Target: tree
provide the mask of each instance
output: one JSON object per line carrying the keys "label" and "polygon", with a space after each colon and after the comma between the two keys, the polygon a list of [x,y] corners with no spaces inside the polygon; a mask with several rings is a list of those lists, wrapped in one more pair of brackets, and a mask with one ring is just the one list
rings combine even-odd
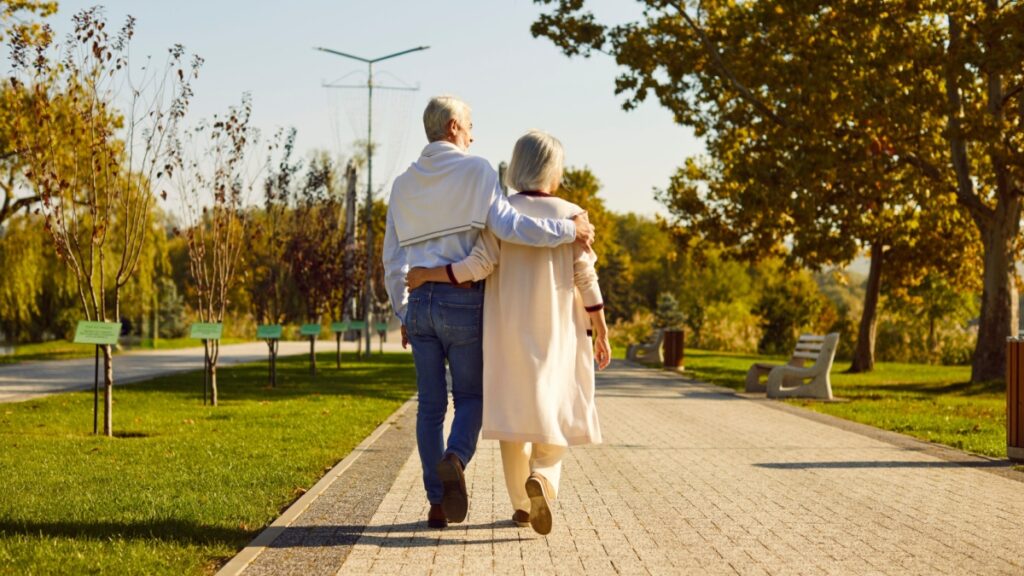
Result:
{"label": "tree", "polygon": [[[251,162],[259,143],[258,133],[250,124],[252,108],[250,97],[245,95],[240,106],[230,108],[224,117],[213,117],[213,122],[203,122],[186,134],[186,138],[172,147],[171,158],[182,215],[183,233],[187,243],[189,268],[198,320],[208,323],[223,323],[233,288],[238,281],[242,248],[245,244],[247,221],[249,213],[247,206],[255,181],[262,170]],[[204,340],[212,406],[218,406],[217,367],[219,356],[219,340]]]}
{"label": "tree", "polygon": [[271,165],[264,180],[264,199],[262,213],[254,214],[253,225],[247,237],[246,249],[248,266],[247,285],[250,293],[254,316],[259,324],[279,324],[287,317],[291,298],[290,287],[287,281],[287,263],[284,256],[290,233],[290,204],[294,195],[295,177],[301,169],[301,161],[292,161],[296,132],[294,128],[278,134],[275,139],[283,138],[278,160]]}
{"label": "tree", "polygon": [[[533,33],[549,37],[570,56],[608,49],[626,70],[616,83],[619,93],[628,93],[626,108],[636,106],[651,92],[684,124],[694,127],[699,136],[725,134],[722,148],[709,151],[721,161],[745,165],[748,152],[764,152],[757,176],[762,186],[800,193],[846,182],[859,195],[823,196],[818,211],[838,206],[839,238],[827,227],[813,227],[842,244],[850,236],[882,260],[891,242],[870,232],[892,230],[906,238],[916,211],[938,211],[931,200],[953,196],[973,217],[984,246],[986,272],[981,330],[972,379],[995,378],[1002,370],[1003,341],[1009,324],[1008,282],[1014,248],[1012,222],[1019,222],[1020,108],[1022,77],[1022,7],[1017,3],[979,2],[899,3],[700,3],[695,11],[683,5],[648,0],[645,21],[609,28],[597,23],[581,2],[565,0],[534,24]],[[772,222],[775,215],[806,213],[772,209],[773,202],[761,201],[763,221]],[[801,176],[809,186],[789,188]],[[959,31],[964,22],[970,23],[968,38]],[[858,226],[857,215],[867,215],[866,226]],[[795,222],[781,220],[799,230],[803,217]],[[766,240],[776,239],[770,224]],[[966,149],[978,155],[968,162]]]}
{"label": "tree", "polygon": [[28,46],[49,43],[52,36],[51,31],[40,24],[30,19],[33,15],[43,18],[56,14],[58,3],[54,0],[0,0],[0,42],[7,42],[13,45],[19,44]]}
{"label": "tree", "polygon": [[659,295],[658,300],[657,307],[655,311],[655,324],[657,328],[664,329],[678,330],[682,328],[684,321],[684,317],[679,308],[679,304],[675,297],[669,292],[664,292]]}
{"label": "tree", "polygon": [[24,176],[25,162],[23,155],[17,153],[15,139],[17,135],[31,133],[30,116],[27,104],[29,96],[23,86],[15,86],[7,81],[0,85],[0,149],[0,169],[2,173],[0,184],[3,196],[0,206],[0,226],[4,225],[10,218],[22,210],[26,212],[39,201],[39,195],[27,187]]}
{"label": "tree", "polygon": [[[184,50],[179,46],[172,48],[165,66],[145,68],[141,76],[132,76],[128,48],[135,26],[131,17],[113,38],[107,31],[105,19],[96,7],[74,15],[74,30],[59,59],[52,57],[48,40],[32,47],[15,38],[11,44],[15,87],[24,87],[31,96],[31,118],[39,135],[18,141],[17,152],[25,156],[31,182],[41,197],[41,211],[57,254],[73,275],[83,312],[87,320],[121,322],[120,292],[134,274],[150,228],[153,187],[162,185],[168,178],[167,146],[186,110],[199,60],[189,68],[184,61]],[[104,346],[105,434],[112,437],[113,362],[111,346]],[[38,139],[54,144],[68,131],[82,139],[83,145],[58,150],[56,146],[33,146]],[[57,95],[68,100],[68,114],[58,114],[44,104]]]}
{"label": "tree", "polygon": [[568,167],[564,172],[560,189],[555,194],[579,206],[587,211],[588,219],[598,232],[593,249],[598,258],[596,267],[609,321],[632,317],[639,299],[634,283],[629,255],[618,240],[618,217],[606,208],[604,201],[599,195],[602,186],[599,180],[589,167],[578,168]]}
{"label": "tree", "polygon": [[[0,86],[0,169],[2,173],[0,184],[3,194],[3,199],[0,205],[0,227],[19,210],[27,210],[38,202],[39,195],[26,187],[24,175],[25,159],[17,153],[15,140],[19,134],[23,137],[33,132],[27,102],[31,96],[23,87],[4,81]],[[0,4],[0,41],[25,50],[50,42],[52,35],[50,30],[31,18],[35,16],[43,18],[53,15],[57,9],[57,3],[52,1],[26,0],[2,0]]]}
{"label": "tree", "polygon": [[28,332],[33,321],[39,314],[39,299],[44,289],[46,268],[44,250],[47,239],[42,226],[42,218],[35,215],[25,214],[11,218],[0,232],[0,270],[5,271],[0,276],[0,327],[7,338],[16,341],[20,339]]}
{"label": "tree", "polygon": [[[297,197],[293,217],[296,223],[285,248],[285,255],[290,267],[291,277],[304,303],[304,316],[307,322],[319,324],[332,308],[338,309],[343,295],[342,290],[346,279],[345,260],[345,227],[343,207],[341,197],[341,183],[337,173],[337,166],[326,153],[318,153],[311,161],[301,190]],[[315,346],[311,337],[310,354],[310,370],[315,375]]]}
{"label": "tree", "polygon": [[310,322],[319,322],[322,316],[330,311],[331,305],[341,300],[340,290],[344,276],[344,216],[336,164],[324,153],[320,153],[311,160],[302,188],[297,196],[293,218],[302,225],[295,227],[285,248],[285,254],[290,266],[292,278],[303,300],[305,318]]}
{"label": "tree", "polygon": [[705,329],[710,316],[735,303],[743,303],[744,308],[750,308],[753,289],[751,277],[746,266],[736,260],[724,257],[717,250],[711,249],[691,250],[678,264],[682,272],[678,282],[675,286],[685,318],[685,323],[692,337],[688,340],[695,346],[704,346],[709,344]]}
{"label": "tree", "polygon": [[826,302],[810,274],[803,270],[797,271],[788,271],[783,268],[779,268],[764,276],[759,300],[753,310],[761,317],[762,335],[758,347],[760,352],[770,354],[786,354],[794,349],[800,332],[813,326]]}

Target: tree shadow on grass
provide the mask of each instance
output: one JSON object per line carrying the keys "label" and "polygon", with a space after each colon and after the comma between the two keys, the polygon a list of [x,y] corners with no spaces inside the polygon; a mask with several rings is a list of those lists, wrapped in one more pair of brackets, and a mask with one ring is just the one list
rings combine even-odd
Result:
{"label": "tree shadow on grass", "polygon": [[250,531],[205,525],[189,521],[171,519],[130,522],[102,521],[92,522],[85,521],[29,522],[0,518],[0,535],[21,534],[19,535],[65,538],[79,540],[109,540],[114,539],[159,541],[189,544],[221,544],[238,548],[253,536]]}
{"label": "tree shadow on grass", "polygon": [[976,383],[968,382],[961,382],[938,385],[926,382],[884,383],[868,385],[838,385],[833,387],[842,389],[852,396],[886,396],[895,393],[913,394],[923,396],[951,396],[970,397],[974,396],[1005,393],[1005,383],[999,380]]}
{"label": "tree shadow on grass", "polygon": [[971,461],[847,461],[825,462],[797,462],[775,463],[757,463],[752,465],[760,468],[786,470],[831,469],[860,469],[883,468],[958,468],[962,467],[971,468],[1008,468],[1012,465],[1007,461]]}
{"label": "tree shadow on grass", "polygon": [[[372,357],[370,361],[344,360],[341,369],[336,369],[332,353],[329,364],[326,360],[327,354],[318,354],[318,373],[315,377],[309,374],[308,357],[300,356],[278,358],[277,387],[270,387],[268,380],[268,370],[265,363],[233,366],[218,368],[218,384],[219,396],[222,401],[261,401],[286,400],[318,395],[327,396],[347,396],[380,399],[405,400],[416,389],[411,354],[393,354]],[[203,374],[201,370],[162,377],[132,385],[132,390],[145,391],[150,390],[175,393],[202,398]]]}
{"label": "tree shadow on grass", "polygon": [[703,381],[737,390],[743,389],[746,376],[746,369],[741,370],[733,368],[708,366],[710,367],[705,367],[693,368],[692,373],[697,380]]}

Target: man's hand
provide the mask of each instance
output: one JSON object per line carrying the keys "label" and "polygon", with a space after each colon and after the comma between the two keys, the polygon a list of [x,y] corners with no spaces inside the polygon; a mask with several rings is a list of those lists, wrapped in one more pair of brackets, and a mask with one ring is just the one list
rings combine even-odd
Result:
{"label": "man's hand", "polygon": [[401,335],[401,343],[403,349],[407,349],[409,342],[406,326],[403,324],[400,329]]}
{"label": "man's hand", "polygon": [[582,212],[572,218],[576,228],[576,234],[575,241],[588,249],[593,243],[595,236],[595,229],[590,223],[586,212]]}

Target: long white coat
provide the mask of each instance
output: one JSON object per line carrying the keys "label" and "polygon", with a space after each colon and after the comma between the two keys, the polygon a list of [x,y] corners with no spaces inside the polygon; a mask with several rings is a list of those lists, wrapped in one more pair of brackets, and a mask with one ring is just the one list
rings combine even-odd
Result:
{"label": "long white coat", "polygon": [[[571,243],[548,249],[499,242],[486,231],[474,251],[466,260],[452,265],[450,273],[461,281],[483,277],[498,262],[486,284],[484,302],[483,339],[483,391],[484,395],[483,438],[540,443],[568,446],[602,442],[595,401],[594,364],[588,310],[600,309],[603,305],[594,265],[597,256]],[[537,193],[520,193],[510,197],[511,204],[523,214],[540,218],[568,218],[583,211],[578,206],[556,197]]]}

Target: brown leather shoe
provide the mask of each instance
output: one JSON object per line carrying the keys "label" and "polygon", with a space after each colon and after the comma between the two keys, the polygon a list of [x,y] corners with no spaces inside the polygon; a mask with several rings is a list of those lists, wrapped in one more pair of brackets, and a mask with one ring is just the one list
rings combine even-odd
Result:
{"label": "brown leather shoe", "polygon": [[447,453],[437,467],[437,471],[443,484],[442,508],[449,522],[460,523],[465,520],[468,510],[468,497],[462,463],[455,454]]}
{"label": "brown leather shoe", "polygon": [[545,535],[551,533],[553,521],[550,508],[549,485],[547,479],[536,473],[530,475],[525,484],[525,488],[531,502],[531,509],[529,515],[529,523],[538,534]]}
{"label": "brown leather shoe", "polygon": [[515,510],[512,519],[513,523],[518,527],[526,527],[530,526],[530,517],[529,513],[523,510]]}
{"label": "brown leather shoe", "polygon": [[429,509],[427,521],[428,527],[433,528],[446,528],[448,525],[448,521],[440,504],[432,504]]}

